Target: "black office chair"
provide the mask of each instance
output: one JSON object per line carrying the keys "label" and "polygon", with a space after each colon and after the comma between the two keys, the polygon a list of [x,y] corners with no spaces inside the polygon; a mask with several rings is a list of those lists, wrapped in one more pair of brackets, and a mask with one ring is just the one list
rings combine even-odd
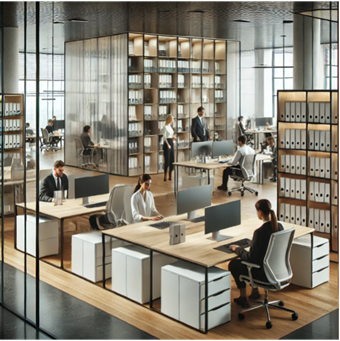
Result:
{"label": "black office chair", "polygon": [[[95,149],[96,148],[85,148],[80,138],[78,137],[74,137],[75,144],[76,150],[76,155],[78,167],[86,167],[90,165],[94,167],[96,167],[96,165],[93,161],[92,162]],[[79,160],[81,161],[79,163],[78,159]]]}
{"label": "black office chair", "polygon": [[55,151],[60,149],[57,145],[59,142],[54,139],[53,136],[51,136],[49,135],[47,130],[42,128],[41,127],[41,132],[42,136],[40,150],[42,151],[44,148],[46,151],[53,150],[51,151],[55,150]]}

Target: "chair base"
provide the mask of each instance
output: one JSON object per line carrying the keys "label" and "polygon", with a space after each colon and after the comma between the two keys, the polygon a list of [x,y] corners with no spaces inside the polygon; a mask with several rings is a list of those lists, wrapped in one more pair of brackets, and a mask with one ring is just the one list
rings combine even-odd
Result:
{"label": "chair base", "polygon": [[242,183],[240,187],[235,187],[229,190],[228,191],[228,195],[231,196],[231,193],[236,191],[240,191],[241,192],[241,196],[244,196],[244,192],[246,191],[250,191],[249,192],[256,195],[257,196],[258,196],[258,192],[254,189],[245,186],[243,180]]}

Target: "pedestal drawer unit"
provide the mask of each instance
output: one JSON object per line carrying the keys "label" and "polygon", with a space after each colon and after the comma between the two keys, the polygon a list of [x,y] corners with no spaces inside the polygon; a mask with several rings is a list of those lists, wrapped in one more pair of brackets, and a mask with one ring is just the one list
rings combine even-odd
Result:
{"label": "pedestal drawer unit", "polygon": [[[77,234],[72,236],[72,272],[90,280],[90,281],[97,282],[103,280],[102,255],[102,235],[101,231],[92,231],[87,233]],[[111,278],[111,249],[114,247],[119,247],[126,244],[123,243],[125,242],[112,238],[111,242],[109,237],[106,237],[105,250],[105,275],[106,279]]]}
{"label": "pedestal drawer unit", "polygon": [[[51,255],[59,254],[58,221],[40,217],[39,220],[39,254],[40,258],[45,257]],[[35,257],[36,255],[36,217],[31,215],[27,215],[26,246],[26,252],[31,255]],[[24,223],[25,215],[18,215],[16,218],[16,245],[19,250],[24,251]]]}
{"label": "pedestal drawer unit", "polygon": [[[205,329],[205,271],[202,267],[182,261],[162,267],[161,290],[161,311],[165,314],[181,321],[198,329]],[[230,272],[214,267],[208,268],[208,328],[211,329],[230,320]]]}
{"label": "pedestal drawer unit", "polygon": [[[142,247],[135,245],[130,245],[125,247],[120,247],[112,250],[112,290],[113,290],[142,304],[149,302],[150,298],[150,251]],[[154,252],[153,255],[153,299],[159,298],[161,289],[160,290],[161,270],[162,266],[175,262],[176,260],[170,257]]]}
{"label": "pedestal drawer unit", "polygon": [[293,284],[308,288],[313,288],[325,282],[329,281],[329,243],[328,239],[315,236],[313,236],[313,248],[311,245],[311,236],[305,236],[295,239],[292,246],[290,259],[293,275],[291,282]]}

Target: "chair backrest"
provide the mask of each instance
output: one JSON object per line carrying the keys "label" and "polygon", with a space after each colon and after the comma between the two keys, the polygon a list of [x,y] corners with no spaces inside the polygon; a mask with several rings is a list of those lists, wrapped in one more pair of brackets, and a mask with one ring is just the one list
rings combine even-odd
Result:
{"label": "chair backrest", "polygon": [[252,155],[247,155],[243,156],[242,161],[240,165],[241,169],[244,179],[248,180],[248,181],[252,179],[256,174],[255,168],[256,154],[250,154]]}
{"label": "chair backrest", "polygon": [[126,185],[126,187],[124,195],[124,218],[127,222],[132,224],[133,222],[132,210],[131,205],[131,198],[133,194],[135,186],[133,185]]}
{"label": "chair backrest", "polygon": [[294,228],[286,230],[279,231],[272,234],[268,244],[267,250],[264,259],[264,270],[267,277],[269,283],[274,286],[278,289],[280,289],[288,285],[292,276],[292,272],[290,264],[290,253],[294,236],[295,230]]}
{"label": "chair backrest", "polygon": [[79,149],[84,149],[81,139],[78,137],[74,137],[74,139],[77,151]]}
{"label": "chair backrest", "polygon": [[43,141],[45,144],[49,143],[49,139],[48,132],[46,129],[42,128],[41,127],[42,138],[43,136]]}

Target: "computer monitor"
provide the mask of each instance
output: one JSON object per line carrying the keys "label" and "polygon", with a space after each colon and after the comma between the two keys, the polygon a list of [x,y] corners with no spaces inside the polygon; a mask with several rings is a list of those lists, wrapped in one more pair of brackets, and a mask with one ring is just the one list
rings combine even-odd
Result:
{"label": "computer monitor", "polygon": [[53,121],[53,126],[54,130],[65,129],[65,120],[57,120]]}
{"label": "computer monitor", "polygon": [[245,128],[247,129],[251,129],[251,119],[247,119],[245,124]]}
{"label": "computer monitor", "polygon": [[96,176],[79,178],[75,179],[75,198],[83,198],[83,205],[88,204],[88,197],[93,196],[109,193],[109,177],[108,173],[103,175]]}
{"label": "computer monitor", "polygon": [[177,198],[177,215],[185,213],[189,214],[187,215],[189,220],[193,219],[195,214],[195,210],[203,208],[211,205],[211,189],[212,191],[211,185],[206,185],[204,186],[196,187],[188,189],[178,191]]}
{"label": "computer monitor", "polygon": [[255,118],[256,126],[259,127],[265,127],[267,122],[268,122],[270,126],[273,125],[273,118],[271,117],[257,117],[259,118]]}
{"label": "computer monitor", "polygon": [[232,201],[232,202],[205,208],[205,234],[212,233],[212,240],[219,241],[227,239],[232,238],[232,236],[229,237],[220,235],[219,231],[223,229],[239,225],[241,224],[241,200]]}
{"label": "computer monitor", "polygon": [[226,140],[228,141],[223,141],[213,142],[212,149],[214,158],[217,157],[224,155],[229,155],[233,154],[233,141],[231,140]]}
{"label": "computer monitor", "polygon": [[205,154],[206,156],[212,154],[212,141],[207,141],[203,142],[193,142],[191,145],[191,156],[192,158],[197,156]]}
{"label": "computer monitor", "polygon": [[[92,177],[92,172],[83,172],[85,173],[74,174],[68,175],[68,199],[74,199],[75,197],[75,179],[87,177]],[[51,174],[51,171],[50,172]]]}

